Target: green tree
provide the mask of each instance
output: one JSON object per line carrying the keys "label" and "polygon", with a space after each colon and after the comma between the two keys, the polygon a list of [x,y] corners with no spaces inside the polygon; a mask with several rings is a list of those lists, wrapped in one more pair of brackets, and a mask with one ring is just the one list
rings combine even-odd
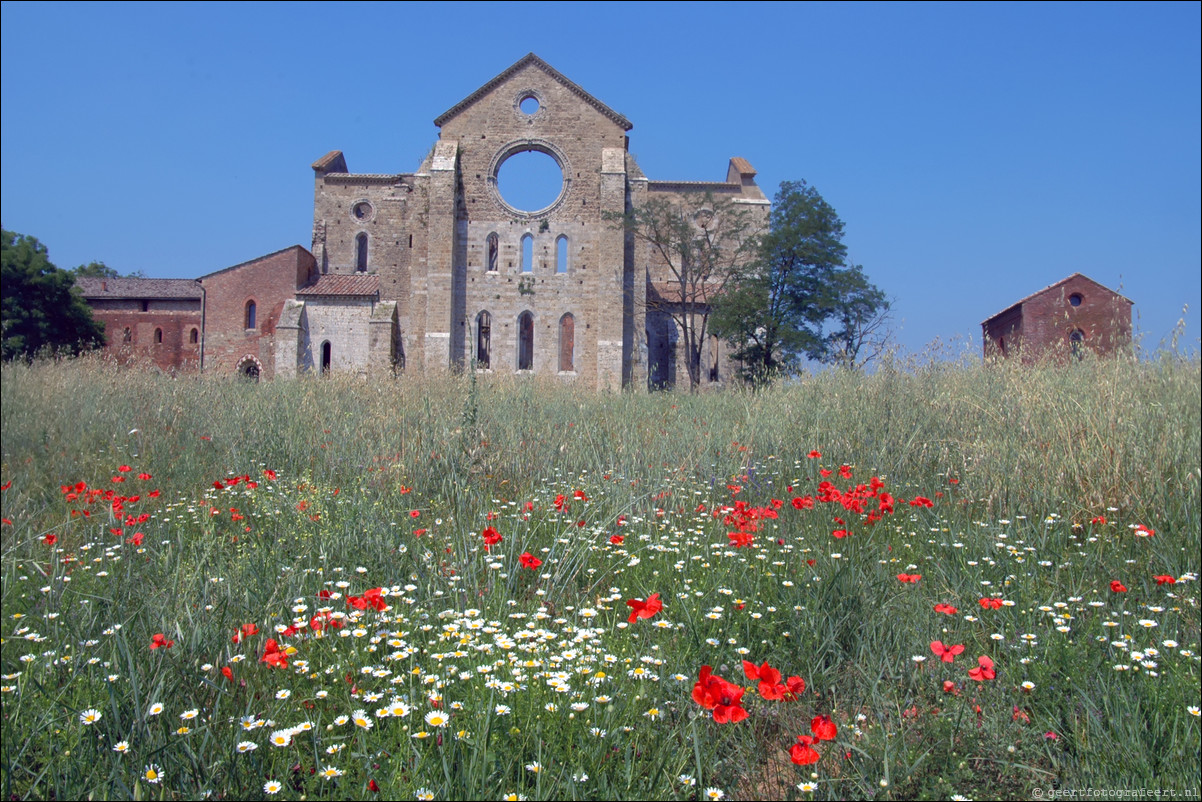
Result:
{"label": "green tree", "polygon": [[80,265],[74,268],[69,272],[76,278],[86,277],[99,278],[120,278],[124,277],[135,278],[144,278],[145,274],[141,270],[126,274],[122,274],[114,268],[107,266],[103,261],[93,261],[85,265]]}
{"label": "green tree", "polygon": [[70,272],[59,269],[49,261],[47,248],[35,238],[4,230],[0,247],[0,271],[2,275],[2,317],[0,323],[2,334],[2,355],[5,360],[16,358],[32,358],[44,349],[54,351],[68,350],[73,354],[104,344],[103,325],[93,320],[87,305],[81,296],[73,290],[74,278]]}
{"label": "green tree", "polygon": [[729,342],[744,379],[758,386],[796,370],[803,359],[858,368],[878,352],[873,346],[887,331],[889,303],[883,293],[868,281],[861,266],[848,264],[843,222],[816,190],[802,181],[782,183],[773,203],[768,233],[760,239],[759,259],[754,270],[746,271],[714,302],[713,332]]}
{"label": "green tree", "polygon": [[690,390],[697,390],[701,380],[701,358],[709,331],[709,322],[714,300],[753,265],[756,259],[758,228],[756,217],[744,206],[708,192],[702,194],[654,198],[622,215],[607,215],[608,219],[624,227],[650,261],[647,265],[650,284],[646,306],[671,318],[681,335]]}

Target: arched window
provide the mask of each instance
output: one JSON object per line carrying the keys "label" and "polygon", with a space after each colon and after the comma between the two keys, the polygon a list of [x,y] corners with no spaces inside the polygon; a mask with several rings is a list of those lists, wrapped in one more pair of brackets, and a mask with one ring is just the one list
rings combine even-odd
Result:
{"label": "arched window", "polygon": [[123,343],[132,343],[132,331],[129,327],[125,327],[123,331]]}
{"label": "arched window", "polygon": [[324,341],[321,348],[321,373],[326,374],[330,371],[332,359],[332,347],[330,341]]}
{"label": "arched window", "polygon": [[356,270],[359,272],[366,272],[368,268],[368,235],[365,233],[361,233],[356,236]]}
{"label": "arched window", "polygon": [[1083,359],[1084,355],[1084,347],[1085,333],[1080,329],[1075,329],[1070,335],[1070,344],[1072,357],[1077,360]]}
{"label": "arched window", "polygon": [[476,350],[476,358],[477,368],[486,369],[490,368],[491,336],[491,317],[487,311],[481,311],[477,317],[476,322],[477,337]]}
{"label": "arched window", "polygon": [[569,313],[562,316],[559,322],[559,328],[558,371],[563,372],[574,372],[574,317]]}
{"label": "arched window", "polygon": [[486,268],[488,272],[496,272],[498,267],[499,247],[499,239],[497,234],[494,232],[488,235],[486,244],[487,254]]}
{"label": "arched window", "polygon": [[256,304],[252,299],[246,302],[245,313],[245,329],[256,329]]}
{"label": "arched window", "polygon": [[569,241],[566,235],[560,235],[556,240],[556,270],[557,274],[566,274],[568,270],[568,251]]}
{"label": "arched window", "polygon": [[190,344],[198,344],[198,329],[192,328],[189,335],[189,340]]}
{"label": "arched window", "polygon": [[518,351],[518,370],[533,370],[533,352],[534,326],[533,315],[528,311],[523,313],[519,316],[518,325],[519,344]]}
{"label": "arched window", "polygon": [[154,331],[153,342],[156,344],[162,344],[163,340],[163,332],[161,328],[156,328]]}
{"label": "arched window", "polygon": [[528,273],[533,271],[533,236],[530,234],[525,234],[521,240],[521,273]]}

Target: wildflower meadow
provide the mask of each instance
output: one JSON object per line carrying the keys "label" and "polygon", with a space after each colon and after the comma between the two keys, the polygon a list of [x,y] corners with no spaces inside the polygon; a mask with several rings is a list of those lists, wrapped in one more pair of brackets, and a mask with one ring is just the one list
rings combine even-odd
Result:
{"label": "wildflower meadow", "polygon": [[1114,798],[1116,790],[1199,796],[1200,362],[1167,356],[1040,367],[942,362],[882,366],[869,376],[834,371],[758,393],[592,394],[559,384],[475,375],[369,381],[346,377],[251,383],[123,369],[95,357],[2,367],[2,787],[6,799],[138,798],[519,799],[1030,799],[1081,788],[1080,798]]}

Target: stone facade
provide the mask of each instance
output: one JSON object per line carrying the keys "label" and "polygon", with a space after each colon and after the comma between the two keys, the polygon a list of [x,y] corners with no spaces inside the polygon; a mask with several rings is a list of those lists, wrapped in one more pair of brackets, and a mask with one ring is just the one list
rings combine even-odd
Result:
{"label": "stone facade", "polygon": [[1087,350],[1098,355],[1110,355],[1130,351],[1132,336],[1132,301],[1079,273],[1074,274],[1026,297],[982,323],[985,358],[1007,358],[1018,356],[1025,362],[1050,357],[1059,361],[1081,358]]}
{"label": "stone facade", "polygon": [[[441,136],[415,173],[350,174],[343,154],[335,150],[316,162],[313,252],[323,273],[378,275],[380,299],[395,302],[401,351],[409,369],[435,370],[471,366],[487,371],[551,375],[600,389],[675,384],[683,346],[669,315],[647,313],[647,287],[663,280],[650,253],[642,250],[611,220],[655,196],[698,201],[708,193],[745,204],[764,222],[770,204],[754,181],[755,171],[743,158],[732,159],[722,182],[654,182],[645,177],[627,148],[631,123],[531,53],[436,119]],[[502,195],[498,174],[510,158],[530,151],[546,155],[563,175],[558,194],[538,209],[517,208]],[[721,381],[721,348],[711,343],[713,368],[704,372],[705,381]]]}
{"label": "stone facade", "polygon": [[[439,139],[414,173],[353,174],[340,150],[330,152],[312,165],[315,177],[312,251],[296,246],[201,277],[200,321],[199,364],[203,369],[265,378],[331,370],[358,372],[475,369],[487,372],[548,375],[602,389],[672,385],[686,380],[683,342],[663,295],[655,290],[669,277],[648,245],[637,243],[614,219],[658,197],[697,209],[711,196],[743,206],[760,227],[766,222],[770,203],[756,184],[754,168],[743,158],[730,159],[724,181],[650,181],[627,150],[630,122],[530,53],[437,118]],[[555,166],[559,189],[535,208],[520,208],[503,195],[499,175],[510,159],[533,153]],[[719,383],[729,374],[723,347],[712,339],[704,357],[703,383]]]}

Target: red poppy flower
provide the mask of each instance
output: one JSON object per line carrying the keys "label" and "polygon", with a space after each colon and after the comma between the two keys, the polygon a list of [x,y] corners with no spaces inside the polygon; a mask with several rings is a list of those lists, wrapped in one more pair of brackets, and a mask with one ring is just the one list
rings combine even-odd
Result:
{"label": "red poppy flower", "polygon": [[542,561],[528,552],[525,552],[518,558],[522,566],[529,569],[534,570],[543,565]]}
{"label": "red poppy flower", "polygon": [[274,638],[267,640],[265,647],[265,651],[260,661],[266,663],[270,666],[281,668],[288,668],[286,651],[280,649],[279,645]]}
{"label": "red poppy flower", "polygon": [[234,643],[238,643],[246,638],[259,633],[259,629],[255,623],[242,624],[231,640]]}
{"label": "red poppy flower", "polygon": [[808,453],[808,458],[814,459],[821,458],[822,454],[817,450],[813,450]]}
{"label": "red poppy flower", "polygon": [[152,479],[152,475],[148,473],[143,472],[138,475],[138,479],[144,481]]}
{"label": "red poppy flower", "polygon": [[991,680],[995,678],[994,664],[992,660],[986,656],[980,656],[978,659],[979,667],[972,669],[968,672],[970,677],[978,682],[982,682],[986,680]]}
{"label": "red poppy flower", "polygon": [[748,714],[741,704],[743,688],[714,675],[710,666],[706,665],[701,668],[698,681],[695,685],[692,694],[695,701],[704,708],[712,711],[716,723],[736,723],[747,718]]}
{"label": "red poppy flower", "polygon": [[824,478],[829,477],[834,471],[827,469],[820,469],[819,474]]}
{"label": "red poppy flower", "polygon": [[123,473],[128,472],[132,470],[131,466],[127,465],[122,465],[118,467],[118,471]]}
{"label": "red poppy flower", "polygon": [[804,693],[806,685],[805,680],[798,676],[790,676],[785,682],[786,690],[783,698],[786,701],[795,701],[800,698],[801,694]]}
{"label": "red poppy flower", "polygon": [[1000,609],[1003,605],[1003,600],[999,598],[981,598],[979,601],[979,605],[984,609]]}
{"label": "red poppy flower", "polygon": [[934,503],[929,498],[918,496],[909,502],[910,506],[932,508]]}
{"label": "red poppy flower", "polygon": [[1091,519],[1090,523],[1096,525],[1104,525],[1107,523],[1107,519],[1103,516],[1096,516]]}
{"label": "red poppy flower", "polygon": [[158,633],[152,636],[152,641],[149,647],[152,650],[162,648],[170,648],[174,645],[174,640],[168,640],[163,633]]}
{"label": "red poppy flower", "polygon": [[921,579],[921,574],[909,574],[903,573],[897,575],[897,579],[901,582],[906,583],[918,583]]}
{"label": "red poppy flower", "polygon": [[1134,533],[1140,537],[1151,537],[1155,535],[1155,531],[1142,524],[1134,526]]}
{"label": "red poppy flower", "polygon": [[628,623],[635,623],[637,619],[649,619],[661,611],[663,606],[658,593],[653,593],[645,601],[637,599],[633,599],[627,600],[626,604],[633,609],[628,619]]}
{"label": "red poppy flower", "polygon": [[727,535],[730,541],[730,545],[737,548],[751,545],[754,540],[754,535],[750,532],[741,531],[737,532],[728,532]]}
{"label": "red poppy flower", "polygon": [[621,545],[624,541],[624,536],[615,534],[610,537],[609,540],[610,543],[616,545]]}
{"label": "red poppy flower", "polygon": [[1119,580],[1113,580],[1110,584],[1110,591],[1117,593],[1123,593],[1128,592],[1128,588],[1122,584]]}
{"label": "red poppy flower", "polygon": [[270,481],[275,481],[277,478],[277,474],[275,470],[269,469],[265,469],[263,472],[264,477]]}
{"label": "red poppy flower", "polygon": [[131,537],[126,541],[138,547],[142,545],[144,538],[144,533],[139,531],[134,533]]}
{"label": "red poppy flower", "polygon": [[224,666],[221,670],[221,674],[228,680],[232,682],[234,678],[232,670],[229,666]]}
{"label": "red poppy flower", "polygon": [[815,736],[819,740],[834,740],[837,734],[837,728],[828,715],[820,715],[812,719],[811,724],[811,729]]}
{"label": "red poppy flower", "polygon": [[486,551],[490,550],[491,546],[495,545],[501,542],[503,539],[499,532],[493,526],[488,526],[481,532],[485,545]]}
{"label": "red poppy flower", "polygon": [[832,532],[832,536],[837,539],[841,539],[849,535],[848,531],[844,529],[839,529]]}
{"label": "red poppy flower", "polygon": [[945,680],[942,684],[942,688],[945,693],[956,693],[956,686],[954,682],[950,680]]}
{"label": "red poppy flower", "polygon": [[845,464],[840,467],[839,471],[842,478],[847,479],[852,479],[852,472],[851,467]]}
{"label": "red poppy flower", "polygon": [[941,603],[934,606],[934,611],[948,615],[955,615],[959,610],[955,607],[945,603]]}
{"label": "red poppy flower", "polygon": [[375,793],[379,793],[379,787],[377,783],[374,779],[369,780],[368,788],[371,792]]}
{"label": "red poppy flower", "polygon": [[818,743],[818,739],[807,735],[802,735],[797,737],[798,743],[792,745],[790,749],[790,758],[792,762],[798,765],[809,765],[820,761],[820,754],[812,748],[812,744]]}
{"label": "red poppy flower", "polygon": [[1171,585],[1176,583],[1175,577],[1171,575],[1160,575],[1153,577],[1158,585],[1162,585],[1167,584]]}
{"label": "red poppy flower", "polygon": [[758,691],[761,697],[768,700],[782,700],[788,690],[787,686],[781,682],[782,677],[779,671],[765,662],[760,667],[748,661],[743,661],[744,672],[748,679],[758,681]]}
{"label": "red poppy flower", "polygon": [[940,641],[934,641],[929,645],[934,654],[940,657],[943,662],[954,662],[954,657],[964,652],[965,647],[962,645],[946,646]]}
{"label": "red poppy flower", "polygon": [[55,545],[58,540],[58,536],[52,533],[47,535],[42,539],[45,545],[51,546]]}

